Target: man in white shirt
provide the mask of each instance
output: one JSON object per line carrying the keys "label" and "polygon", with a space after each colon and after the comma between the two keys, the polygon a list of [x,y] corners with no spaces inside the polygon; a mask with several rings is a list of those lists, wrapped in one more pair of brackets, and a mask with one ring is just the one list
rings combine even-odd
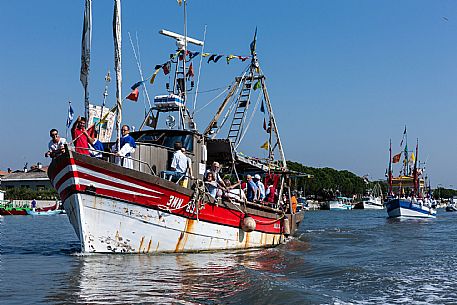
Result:
{"label": "man in white shirt", "polygon": [[174,145],[175,152],[174,152],[172,161],[171,166],[171,170],[177,173],[177,174],[184,175],[187,173],[189,165],[188,163],[189,163],[188,157],[184,154],[182,150],[182,146],[181,142],[176,142]]}
{"label": "man in white shirt", "polygon": [[[133,169],[133,160],[131,156],[135,151],[136,143],[133,137],[129,135],[130,130],[128,125],[123,125],[121,129],[122,135],[120,142],[120,150],[115,153],[116,157],[116,163],[126,168]],[[112,151],[116,151],[117,147],[117,143],[112,147]]]}
{"label": "man in white shirt", "polygon": [[261,178],[259,174],[255,174],[254,179],[254,181],[257,186],[259,190],[259,200],[263,201],[265,197],[265,187],[261,180]]}
{"label": "man in white shirt", "polygon": [[45,154],[45,157],[49,157],[54,158],[63,153],[64,151],[64,145],[68,143],[67,142],[65,138],[61,138],[58,134],[58,131],[55,129],[51,129],[50,132],[51,140],[48,145],[48,150]]}

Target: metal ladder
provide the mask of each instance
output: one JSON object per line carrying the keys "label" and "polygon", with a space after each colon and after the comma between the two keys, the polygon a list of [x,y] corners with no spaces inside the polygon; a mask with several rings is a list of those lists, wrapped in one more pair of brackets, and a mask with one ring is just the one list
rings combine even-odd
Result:
{"label": "metal ladder", "polygon": [[243,122],[250,102],[250,98],[252,86],[252,76],[250,77],[244,77],[243,80],[242,88],[239,92],[236,103],[236,108],[232,120],[228,134],[228,139],[235,145],[243,128]]}

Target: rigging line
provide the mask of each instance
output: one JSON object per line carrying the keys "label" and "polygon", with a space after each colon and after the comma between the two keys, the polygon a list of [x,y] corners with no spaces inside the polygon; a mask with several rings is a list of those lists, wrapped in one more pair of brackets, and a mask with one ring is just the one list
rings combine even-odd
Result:
{"label": "rigging line", "polygon": [[[142,82],[144,82],[144,80],[143,73],[141,68],[141,64],[138,57],[132,40],[130,32],[128,32],[129,39],[133,50],[134,55],[137,65],[141,79]],[[149,107],[149,109],[152,108],[152,107],[148,93],[145,86],[143,84],[143,90],[145,94],[148,101]],[[137,40],[138,50],[138,55],[139,53],[139,47],[138,36],[136,36]],[[146,103],[144,103],[145,105],[145,110],[146,108]]]}
{"label": "rigging line", "polygon": [[235,148],[237,149],[238,147],[241,143],[244,137],[247,132],[255,114],[259,104],[259,102],[261,99],[261,94],[259,93],[256,103],[252,112],[249,120],[244,131]]}
{"label": "rigging line", "polygon": [[[203,56],[200,56],[199,70],[198,71],[197,82],[196,87],[194,100],[193,107],[192,118],[195,112],[197,99],[197,97],[199,92],[198,91],[202,64]],[[202,55],[204,51],[205,41],[206,37],[207,25],[205,25],[204,32],[203,43],[201,51],[201,53]]]}
{"label": "rigging line", "polygon": [[206,107],[213,102],[223,94],[230,88],[228,87],[226,88],[219,94],[214,98],[208,102],[208,103],[198,110],[194,112],[195,114],[199,112],[205,108]]}
{"label": "rigging line", "polygon": [[[203,91],[198,91],[199,94],[212,92],[222,89],[226,88],[226,86],[222,87],[216,88],[215,89],[211,89]],[[191,94],[197,94],[195,93],[188,93]],[[230,85],[227,87],[230,88]]]}
{"label": "rigging line", "polygon": [[[136,31],[136,38],[138,54],[138,59],[140,67],[142,66],[141,61],[141,57],[139,43],[138,33]],[[145,93],[146,99],[147,97],[148,103],[150,108],[149,109],[151,108],[151,104],[150,100],[146,86],[143,86],[143,89]],[[143,76],[141,76],[142,80],[143,81],[144,81]],[[143,100],[144,102],[144,99]]]}

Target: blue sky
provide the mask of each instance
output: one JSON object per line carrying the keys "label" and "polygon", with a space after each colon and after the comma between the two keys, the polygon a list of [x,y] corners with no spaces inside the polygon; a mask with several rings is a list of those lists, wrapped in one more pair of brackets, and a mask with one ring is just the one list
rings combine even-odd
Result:
{"label": "blue sky", "polygon": [[[267,76],[267,84],[277,119],[287,158],[311,166],[347,169],[361,175],[369,174],[371,179],[383,178],[388,161],[388,142],[392,137],[394,153],[398,150],[403,130],[406,123],[411,148],[418,137],[421,147],[419,159],[427,162],[427,170],[433,185],[457,185],[457,142],[454,138],[457,105],[457,2],[449,0],[398,0],[370,1],[363,0],[265,1],[210,1],[188,0],[188,35],[203,39],[203,29],[207,24],[206,52],[247,55],[254,30],[258,26],[258,55],[263,70]],[[37,1],[0,1],[0,41],[0,118],[2,124],[0,170],[22,168],[24,163],[50,162],[43,157],[49,138],[49,129],[56,128],[64,135],[68,101],[72,101],[76,114],[83,113],[83,90],[79,80],[81,35],[84,1]],[[182,33],[182,9],[172,0],[148,1],[124,0],[122,4],[124,93],[128,93],[130,85],[140,80],[127,32],[139,37],[142,66],[145,75],[151,75],[156,64],[163,63],[174,49],[174,41],[157,34],[163,28]],[[113,46],[111,28],[113,1],[93,0],[93,35],[90,82],[90,95],[93,103],[101,105],[105,73],[109,69],[113,72]],[[247,64],[239,62],[227,65],[222,61],[217,64],[202,64],[201,90],[225,87]],[[138,102],[125,104],[124,122],[139,127],[144,111],[144,103],[141,97]],[[245,150],[249,152],[263,143],[264,137],[254,133],[247,136]],[[199,113],[198,121],[200,128],[205,127],[215,110],[216,105],[212,105]],[[162,74],[155,85],[146,87],[150,96],[164,94]],[[201,94],[197,107],[207,104],[217,93]],[[115,89],[112,81],[107,104],[114,104]]]}

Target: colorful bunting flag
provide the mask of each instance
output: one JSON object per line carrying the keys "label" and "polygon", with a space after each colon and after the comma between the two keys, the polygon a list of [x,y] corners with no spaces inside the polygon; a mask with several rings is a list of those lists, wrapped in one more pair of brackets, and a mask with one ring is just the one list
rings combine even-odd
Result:
{"label": "colorful bunting flag", "polygon": [[194,77],[194,72],[193,65],[191,62],[189,67],[188,70],[188,71],[186,75],[187,78]]}
{"label": "colorful bunting flag", "polygon": [[235,59],[233,58],[237,58],[238,57],[232,54],[231,54],[227,56],[226,59],[227,64],[229,64],[230,60]]}
{"label": "colorful bunting flag", "polygon": [[162,68],[165,75],[168,75],[170,72],[171,66],[171,62],[169,61],[163,65]]}
{"label": "colorful bunting flag", "polygon": [[401,157],[401,153],[394,155],[392,159],[392,163],[397,163],[399,162]]}
{"label": "colorful bunting flag", "polygon": [[263,113],[265,113],[264,102],[262,99],[261,107],[260,111]]}
{"label": "colorful bunting flag", "polygon": [[140,81],[131,86],[131,89],[134,90],[142,85],[144,81]]}
{"label": "colorful bunting flag", "polygon": [[215,64],[216,63],[225,55],[217,55],[215,59],[214,60]]}
{"label": "colorful bunting flag", "polygon": [[152,76],[150,80],[150,84],[153,84],[156,76],[159,72],[161,68],[161,66],[158,66],[160,67],[156,69]]}
{"label": "colorful bunting flag", "polygon": [[200,52],[193,52],[189,51],[189,60],[193,60],[192,59],[200,54]]}
{"label": "colorful bunting flag", "polygon": [[262,148],[266,150],[268,150],[269,146],[269,144],[267,140],[260,148]]}
{"label": "colorful bunting flag", "polygon": [[139,92],[138,88],[136,88],[125,98],[136,102],[138,100]]}
{"label": "colorful bunting flag", "polygon": [[415,162],[415,157],[414,153],[411,153],[411,154],[410,158],[411,162]]}
{"label": "colorful bunting flag", "polygon": [[267,127],[265,117],[263,120],[263,128],[266,132],[267,131]]}
{"label": "colorful bunting flag", "polygon": [[202,55],[202,57],[206,57],[210,56],[210,53],[202,53],[201,57]]}
{"label": "colorful bunting flag", "polygon": [[259,79],[254,85],[253,89],[256,90],[260,88],[261,88],[261,84]]}
{"label": "colorful bunting flag", "polygon": [[242,62],[246,61],[249,57],[238,56],[238,57]]}
{"label": "colorful bunting flag", "polygon": [[209,58],[207,62],[209,63],[210,61],[214,61],[214,60],[217,55],[218,54],[212,54]]}
{"label": "colorful bunting flag", "polygon": [[256,38],[257,32],[257,28],[256,26],[254,38],[250,45],[251,55],[254,55],[256,50]]}

